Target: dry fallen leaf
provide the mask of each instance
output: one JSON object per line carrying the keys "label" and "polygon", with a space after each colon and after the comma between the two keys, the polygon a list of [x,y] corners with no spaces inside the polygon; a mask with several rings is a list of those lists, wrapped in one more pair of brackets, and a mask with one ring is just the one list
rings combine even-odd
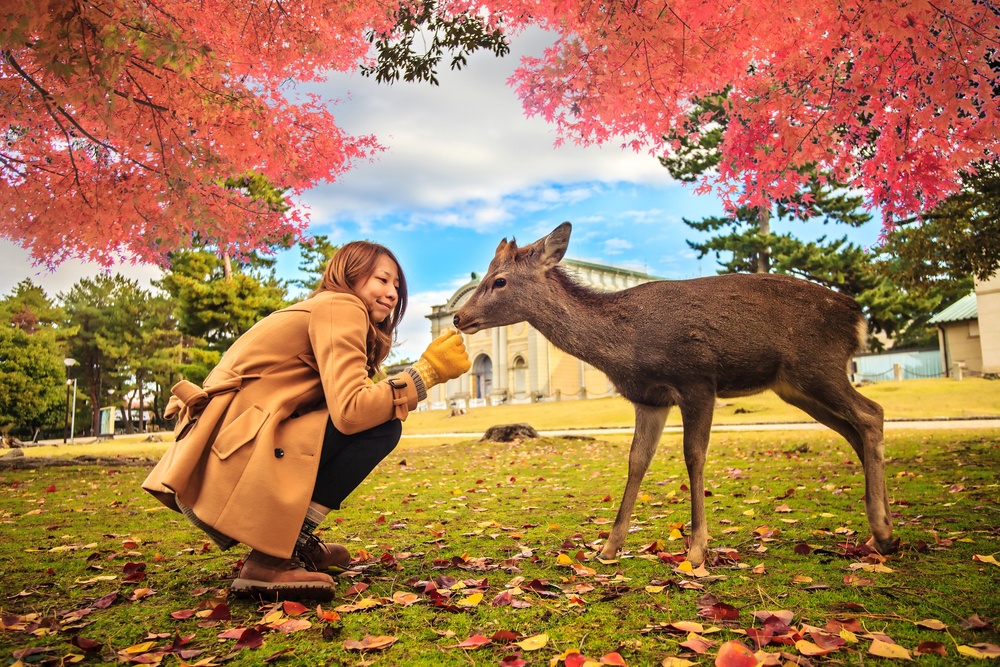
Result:
{"label": "dry fallen leaf", "polygon": [[742,643],[736,640],[730,640],[721,645],[718,652],[715,663],[716,667],[756,667],[758,661],[755,653]]}
{"label": "dry fallen leaf", "polygon": [[475,593],[458,600],[456,604],[460,607],[470,608],[479,605],[483,598],[483,593]]}
{"label": "dry fallen leaf", "polygon": [[689,649],[700,655],[708,651],[714,644],[714,642],[707,640],[700,636],[694,633],[689,633],[685,642],[680,643],[681,646]]}
{"label": "dry fallen leaf", "polygon": [[392,596],[392,602],[405,606],[409,606],[420,601],[420,597],[413,593],[400,591],[396,591]]}
{"label": "dry fallen leaf", "polygon": [[665,657],[661,663],[661,667],[692,667],[698,664],[681,658],[673,657]]}
{"label": "dry fallen leaf", "polygon": [[915,622],[915,625],[926,628],[934,630],[943,630],[947,629],[947,625],[940,621],[935,619],[927,619]]}
{"label": "dry fallen leaf", "polygon": [[870,654],[881,657],[897,659],[912,660],[909,651],[899,645],[891,644],[875,639],[872,643],[869,649]]}
{"label": "dry fallen leaf", "polygon": [[331,623],[337,622],[341,620],[339,613],[332,611],[323,610],[321,605],[317,605],[316,612],[318,619]]}
{"label": "dry fallen leaf", "polygon": [[934,654],[942,656],[947,656],[947,648],[943,643],[930,641],[924,641],[919,644],[915,651],[918,654]]}
{"label": "dry fallen leaf", "polygon": [[343,645],[344,650],[367,651],[384,650],[396,642],[398,638],[394,636],[375,636],[367,635],[360,640],[347,639]]}
{"label": "dry fallen leaf", "polygon": [[536,635],[515,643],[518,646],[523,650],[528,651],[534,651],[543,648],[548,642],[549,636],[544,633],[542,634]]}
{"label": "dry fallen leaf", "polygon": [[309,609],[300,603],[293,601],[284,601],[282,604],[282,609],[286,615],[293,617],[297,616],[307,611]]}
{"label": "dry fallen leaf", "polygon": [[1000,656],[1000,646],[987,643],[980,643],[969,646],[961,645],[956,648],[960,654],[979,659],[994,659]]}
{"label": "dry fallen leaf", "polygon": [[478,634],[470,637],[457,644],[443,647],[445,648],[457,648],[476,649],[492,642],[491,638]]}
{"label": "dry fallen leaf", "polygon": [[849,567],[852,571],[861,570],[869,572],[886,573],[893,573],[894,571],[890,568],[878,563],[852,563]]}
{"label": "dry fallen leaf", "polygon": [[119,653],[128,656],[134,656],[143,654],[153,649],[156,645],[156,641],[149,641],[130,646],[119,651]]}
{"label": "dry fallen leaf", "polygon": [[820,656],[827,655],[838,650],[840,646],[829,648],[823,648],[814,643],[804,640],[799,640],[795,642],[795,648],[803,655],[809,657]]}
{"label": "dry fallen leaf", "polygon": [[288,634],[311,628],[312,624],[308,620],[302,619],[288,619],[278,624],[269,626],[283,634]]}
{"label": "dry fallen leaf", "polygon": [[256,628],[250,627],[243,631],[234,648],[237,649],[244,649],[242,648],[255,649],[263,645],[263,636]]}

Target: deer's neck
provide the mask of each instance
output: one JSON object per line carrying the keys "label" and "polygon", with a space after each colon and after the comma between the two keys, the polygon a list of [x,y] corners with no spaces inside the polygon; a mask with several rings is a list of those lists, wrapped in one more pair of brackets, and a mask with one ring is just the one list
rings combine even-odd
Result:
{"label": "deer's neck", "polygon": [[553,289],[546,307],[537,308],[528,322],[558,348],[599,368],[603,367],[605,359],[616,346],[607,344],[621,334],[623,318],[617,315],[618,293],[597,291],[577,284],[562,271],[556,270],[551,283]]}

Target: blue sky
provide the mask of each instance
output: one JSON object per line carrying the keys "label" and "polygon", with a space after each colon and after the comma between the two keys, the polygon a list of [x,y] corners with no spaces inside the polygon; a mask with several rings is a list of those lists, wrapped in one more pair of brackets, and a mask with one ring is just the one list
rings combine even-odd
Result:
{"label": "blue sky", "polygon": [[[525,118],[513,90],[505,84],[522,55],[538,55],[549,40],[545,34],[534,30],[515,39],[510,56],[499,60],[487,55],[470,58],[468,67],[458,72],[441,72],[439,87],[423,84],[379,85],[358,75],[336,74],[323,84],[302,88],[330,100],[338,123],[352,134],[375,134],[387,149],[370,162],[361,163],[336,183],[317,186],[300,199],[310,216],[310,233],[328,235],[334,244],[364,238],[385,244],[397,254],[406,273],[411,295],[407,317],[400,332],[399,357],[416,358],[430,340],[428,315],[432,305],[441,304],[475,272],[484,272],[501,237],[516,237],[521,245],[535,240],[566,219],[574,224],[568,257],[619,266],[674,280],[716,273],[714,258],[697,259],[684,242],[696,234],[681,221],[720,214],[723,208],[713,196],[695,196],[690,187],[673,182],[654,156],[620,149],[617,145],[583,148],[569,144],[554,148],[555,133],[543,120]],[[20,280],[29,277],[52,295],[69,289],[77,279],[99,273],[99,268],[70,261],[53,273],[32,265],[20,248],[0,240],[0,294],[7,294]],[[294,250],[277,258],[281,277],[296,278],[300,255]],[[879,225],[876,221],[849,234],[856,243],[869,246],[877,240]],[[145,285],[158,273],[151,267],[128,267],[121,272]],[[841,237],[846,230],[799,227],[794,232],[805,239],[825,232]]]}

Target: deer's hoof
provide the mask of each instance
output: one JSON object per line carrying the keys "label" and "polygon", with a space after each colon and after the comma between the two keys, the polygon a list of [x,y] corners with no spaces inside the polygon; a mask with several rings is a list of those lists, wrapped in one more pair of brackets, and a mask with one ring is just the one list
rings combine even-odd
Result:
{"label": "deer's hoof", "polygon": [[882,540],[878,540],[876,537],[872,536],[865,544],[882,555],[886,555],[896,553],[899,549],[900,542],[899,538],[894,539],[890,538]]}
{"label": "deer's hoof", "polygon": [[695,567],[702,565],[705,560],[705,548],[691,546],[686,555],[686,559]]}
{"label": "deer's hoof", "polygon": [[598,558],[602,560],[615,560],[617,557],[617,549],[611,549],[606,547],[598,554]]}

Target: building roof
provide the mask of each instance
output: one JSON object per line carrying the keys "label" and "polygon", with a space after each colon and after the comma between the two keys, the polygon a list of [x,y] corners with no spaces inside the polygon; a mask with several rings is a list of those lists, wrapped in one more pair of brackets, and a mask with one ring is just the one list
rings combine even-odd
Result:
{"label": "building roof", "polygon": [[977,319],[978,317],[976,294],[972,292],[935,315],[929,321],[930,324],[943,324],[953,322],[958,322]]}

